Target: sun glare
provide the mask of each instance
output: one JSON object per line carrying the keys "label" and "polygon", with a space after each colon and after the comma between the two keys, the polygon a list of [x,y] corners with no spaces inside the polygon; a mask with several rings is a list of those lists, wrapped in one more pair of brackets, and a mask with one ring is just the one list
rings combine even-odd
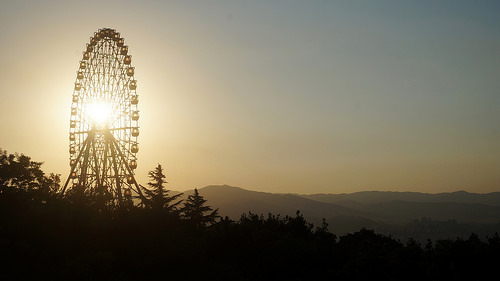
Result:
{"label": "sun glare", "polygon": [[99,126],[103,126],[107,124],[111,121],[112,113],[112,111],[111,106],[105,103],[101,103],[95,102],[97,103],[92,103],[88,104],[87,109],[88,117]]}

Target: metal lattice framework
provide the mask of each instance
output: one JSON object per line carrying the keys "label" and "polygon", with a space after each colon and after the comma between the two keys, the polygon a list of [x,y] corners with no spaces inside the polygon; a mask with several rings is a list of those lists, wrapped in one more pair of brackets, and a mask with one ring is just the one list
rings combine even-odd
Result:
{"label": "metal lattice framework", "polygon": [[63,194],[70,189],[78,188],[89,194],[107,194],[110,199],[111,204],[120,204],[124,201],[136,196],[142,197],[141,191],[135,179],[133,170],[137,167],[137,161],[139,126],[138,96],[136,91],[137,83],[134,77],[134,69],[131,65],[131,57],[128,53],[128,48],[118,32],[109,28],[104,28],[93,34],[83,53],[83,57],[79,64],[73,94],[71,109],[69,141],[70,162],[71,172],[62,190]]}

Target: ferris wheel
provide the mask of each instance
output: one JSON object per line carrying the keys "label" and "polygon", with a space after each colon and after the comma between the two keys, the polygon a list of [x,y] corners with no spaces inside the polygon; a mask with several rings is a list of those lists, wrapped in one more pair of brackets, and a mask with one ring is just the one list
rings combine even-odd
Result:
{"label": "ferris wheel", "polygon": [[131,66],[131,56],[128,52],[128,46],[124,44],[124,40],[116,30],[108,28],[104,28],[97,31],[87,44],[77,71],[72,99],[69,136],[70,174],[62,190],[62,194],[73,189],[77,189],[88,194],[107,195],[109,204],[119,205],[133,197],[144,197],[134,177],[134,171],[137,167],[137,162],[139,127],[138,122],[139,118],[137,86],[137,82],[134,78],[135,68]]}

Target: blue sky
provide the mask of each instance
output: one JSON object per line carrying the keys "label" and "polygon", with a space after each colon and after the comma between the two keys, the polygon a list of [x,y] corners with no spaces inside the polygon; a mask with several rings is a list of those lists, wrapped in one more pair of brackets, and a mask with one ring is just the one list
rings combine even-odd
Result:
{"label": "blue sky", "polygon": [[44,171],[61,173],[64,179],[69,171],[67,146],[72,88],[81,54],[92,33],[103,27],[113,27],[123,35],[133,57],[140,94],[141,126],[138,179],[145,184],[147,172],[160,163],[165,167],[170,188],[181,190],[213,184],[230,184],[254,190],[305,193],[328,192],[335,193],[377,189],[432,192],[463,190],[474,192],[500,191],[500,167],[500,35],[499,4],[495,1],[100,1],[3,1],[0,5],[0,83],[4,86],[0,92],[1,147],[11,152],[23,152],[44,163]]}

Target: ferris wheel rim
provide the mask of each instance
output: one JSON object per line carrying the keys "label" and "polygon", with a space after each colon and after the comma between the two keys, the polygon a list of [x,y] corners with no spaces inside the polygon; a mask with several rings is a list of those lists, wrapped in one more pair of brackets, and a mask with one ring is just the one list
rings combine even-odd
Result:
{"label": "ferris wheel rim", "polygon": [[[63,189],[63,194],[71,180],[74,185],[91,183],[89,188],[117,184],[117,195],[121,198],[121,185],[131,187],[135,185],[135,192],[141,194],[140,190],[135,180],[133,171],[137,166],[139,126],[138,122],[139,118],[137,84],[135,77],[135,68],[131,65],[132,57],[128,52],[128,48],[119,32],[110,28],[104,28],[98,30],[86,45],[82,58],[79,63],[72,99],[70,121],[70,174]],[[109,110],[111,115],[102,121],[97,121],[96,116],[90,116],[91,107],[100,101]],[[108,150],[113,156],[107,155]],[[114,172],[110,167],[114,165]],[[113,157],[112,162],[109,157]]]}

